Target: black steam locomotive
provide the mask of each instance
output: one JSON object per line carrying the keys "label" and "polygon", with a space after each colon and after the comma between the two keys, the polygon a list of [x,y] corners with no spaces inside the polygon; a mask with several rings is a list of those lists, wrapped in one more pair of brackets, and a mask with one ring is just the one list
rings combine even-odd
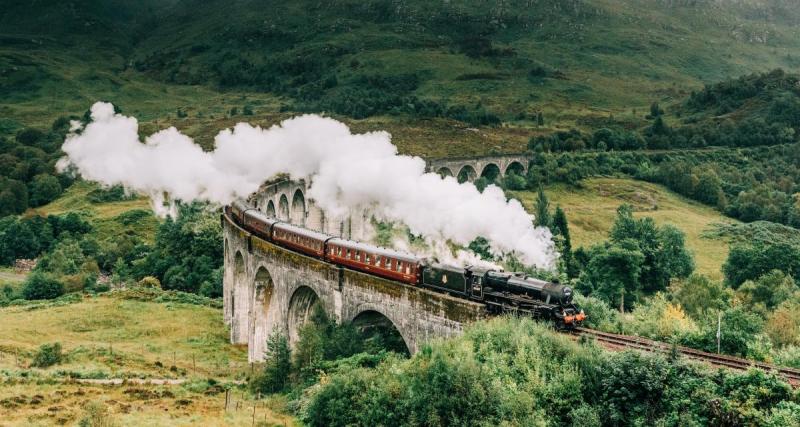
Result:
{"label": "black steam locomotive", "polygon": [[570,287],[536,279],[521,273],[509,273],[475,267],[460,267],[429,262],[427,259],[367,244],[338,238],[292,225],[269,217],[240,201],[224,208],[224,214],[239,226],[258,237],[283,247],[348,268],[382,277],[484,303],[491,314],[513,313],[551,321],[559,328],[569,329],[579,326],[585,318],[584,312],[575,305]]}

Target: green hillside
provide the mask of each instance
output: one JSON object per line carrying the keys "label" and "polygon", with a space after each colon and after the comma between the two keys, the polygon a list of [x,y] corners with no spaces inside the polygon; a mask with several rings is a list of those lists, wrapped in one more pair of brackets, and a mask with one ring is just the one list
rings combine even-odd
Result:
{"label": "green hillside", "polygon": [[[674,103],[708,82],[780,67],[791,71],[800,68],[800,13],[790,1],[778,0],[756,2],[733,0],[680,2],[657,0],[537,0],[493,2],[355,1],[318,2],[220,1],[187,0],[130,2],[96,0],[89,2],[40,1],[0,9],[0,132],[11,133],[23,126],[46,126],[63,114],[81,115],[95,99],[110,100],[147,123],[150,130],[173,122],[194,136],[207,137],[230,122],[222,119],[235,107],[271,121],[293,111],[322,111],[355,119],[362,128],[391,128],[403,150],[426,155],[478,154],[483,150],[522,151],[530,135],[568,126],[591,128],[606,124],[640,127],[650,102]],[[465,128],[501,123],[507,124],[477,136]],[[445,148],[431,142],[457,140]],[[540,111],[544,125],[536,126]]]}

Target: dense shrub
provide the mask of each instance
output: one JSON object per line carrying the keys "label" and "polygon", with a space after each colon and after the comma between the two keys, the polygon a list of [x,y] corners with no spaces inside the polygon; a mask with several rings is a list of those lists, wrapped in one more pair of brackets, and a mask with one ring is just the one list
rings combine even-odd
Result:
{"label": "dense shrub", "polygon": [[29,201],[31,206],[36,207],[46,204],[56,199],[62,192],[62,188],[60,182],[55,176],[47,174],[40,174],[35,176],[29,187]]}
{"label": "dense shrub", "polygon": [[137,286],[144,288],[148,288],[161,289],[161,285],[160,281],[156,278],[151,276],[146,276],[138,282],[137,281]]}
{"label": "dense shrub", "polygon": [[31,364],[33,367],[46,368],[61,363],[63,357],[62,352],[62,347],[60,343],[55,343],[51,344],[45,344],[40,346],[35,355]]}
{"label": "dense shrub", "polygon": [[28,300],[34,300],[51,299],[56,298],[64,294],[65,291],[64,286],[61,282],[49,274],[39,273],[33,273],[29,275],[24,284],[23,291],[23,297]]}
{"label": "dense shrub", "polygon": [[87,195],[88,200],[93,203],[101,203],[125,200],[133,196],[126,195],[124,187],[118,185],[107,188],[100,188],[90,191]]}

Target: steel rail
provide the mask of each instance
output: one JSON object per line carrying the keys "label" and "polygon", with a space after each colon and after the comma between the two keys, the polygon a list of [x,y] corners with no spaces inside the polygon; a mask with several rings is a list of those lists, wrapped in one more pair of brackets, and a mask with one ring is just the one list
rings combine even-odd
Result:
{"label": "steel rail", "polygon": [[676,351],[690,359],[707,362],[712,365],[743,371],[755,367],[770,372],[774,372],[786,379],[791,384],[796,387],[800,386],[800,370],[782,367],[732,356],[710,353],[682,346],[676,346],[666,343],[635,336],[631,336],[604,332],[592,329],[579,327],[574,330],[573,336],[591,336],[597,341],[607,346],[615,348],[627,348],[650,352],[665,353]]}

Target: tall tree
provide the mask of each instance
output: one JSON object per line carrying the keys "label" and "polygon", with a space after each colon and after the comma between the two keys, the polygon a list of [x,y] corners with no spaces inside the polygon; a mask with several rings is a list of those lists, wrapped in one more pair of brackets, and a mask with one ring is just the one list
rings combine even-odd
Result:
{"label": "tall tree", "polygon": [[572,257],[572,251],[571,240],[567,218],[565,213],[561,207],[557,205],[552,222],[552,229],[553,233],[559,236],[560,244],[561,261],[565,272],[569,278],[575,277],[577,274]]}
{"label": "tall tree", "polygon": [[275,332],[269,336],[267,341],[266,360],[263,372],[252,379],[249,385],[252,391],[262,393],[274,393],[284,391],[288,384],[292,367],[291,360],[291,349],[286,336],[279,332]]}
{"label": "tall tree", "polygon": [[552,220],[549,209],[549,201],[542,187],[540,185],[535,206],[535,225],[545,227],[550,227]]}
{"label": "tall tree", "polygon": [[650,107],[650,114],[653,118],[661,116],[664,112],[660,107],[658,103],[659,102],[653,102]]}
{"label": "tall tree", "polygon": [[589,255],[590,259],[581,277],[579,287],[582,291],[597,296],[624,311],[626,306],[630,307],[630,301],[635,300],[641,290],[641,282],[640,278],[645,257],[639,249],[635,241],[627,240],[619,243],[613,243],[607,242],[603,245],[598,245],[592,248]]}

